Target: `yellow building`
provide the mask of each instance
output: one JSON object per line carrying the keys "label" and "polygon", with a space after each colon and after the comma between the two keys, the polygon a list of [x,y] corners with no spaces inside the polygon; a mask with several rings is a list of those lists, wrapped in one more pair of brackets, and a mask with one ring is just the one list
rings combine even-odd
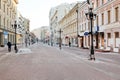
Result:
{"label": "yellow building", "polygon": [[59,22],[59,26],[60,25],[63,32],[62,33],[62,44],[68,45],[70,41],[71,43],[71,45],[76,46],[77,46],[78,36],[78,16],[77,12],[78,8],[80,5],[80,3],[77,3],[69,12],[69,13],[62,18]]}
{"label": "yellow building", "polygon": [[30,26],[30,21],[31,20],[24,18],[24,26],[25,30],[29,32]]}
{"label": "yellow building", "polygon": [[24,34],[24,40],[26,44],[30,43],[30,30],[29,32],[30,24],[30,20],[25,18],[24,17],[24,22],[23,26],[24,24],[24,29],[25,33]]}
{"label": "yellow building", "polygon": [[[102,1],[99,0],[99,1],[94,0],[94,7],[97,13],[98,14],[96,19],[94,23],[95,23],[94,26],[98,25],[99,27],[99,31],[98,36],[94,36],[94,38],[99,38],[97,39],[99,40],[95,39],[96,41],[96,46],[98,46],[98,48],[103,49],[110,50],[116,52],[120,52],[120,0],[112,0],[106,1],[108,0]],[[98,45],[97,43],[98,41]]]}
{"label": "yellow building", "polygon": [[3,46],[9,41],[13,42],[11,43],[13,44],[15,40],[14,41],[15,37],[14,32],[15,29],[11,26],[13,21],[16,19],[16,15],[17,9],[18,0],[0,0],[0,45]]}

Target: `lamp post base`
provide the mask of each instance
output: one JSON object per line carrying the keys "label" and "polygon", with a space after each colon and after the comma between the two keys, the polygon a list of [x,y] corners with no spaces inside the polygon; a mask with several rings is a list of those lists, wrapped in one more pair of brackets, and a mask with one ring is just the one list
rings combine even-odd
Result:
{"label": "lamp post base", "polygon": [[94,50],[92,48],[90,52],[92,52],[90,54],[90,58],[87,60],[95,60]]}
{"label": "lamp post base", "polygon": [[18,51],[17,46],[15,46],[14,49],[15,49],[15,53],[19,52]]}
{"label": "lamp post base", "polygon": [[90,58],[87,60],[95,60],[95,56],[91,54],[90,53]]}

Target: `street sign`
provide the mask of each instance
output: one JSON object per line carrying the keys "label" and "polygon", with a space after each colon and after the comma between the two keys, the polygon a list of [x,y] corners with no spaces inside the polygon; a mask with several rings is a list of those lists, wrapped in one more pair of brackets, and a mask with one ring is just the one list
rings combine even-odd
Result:
{"label": "street sign", "polygon": [[90,32],[85,32],[84,34],[86,37],[89,33]]}

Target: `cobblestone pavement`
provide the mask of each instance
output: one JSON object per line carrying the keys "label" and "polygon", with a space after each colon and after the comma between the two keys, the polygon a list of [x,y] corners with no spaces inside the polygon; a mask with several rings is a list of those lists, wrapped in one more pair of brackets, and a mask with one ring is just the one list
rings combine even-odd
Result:
{"label": "cobblestone pavement", "polygon": [[0,57],[0,80],[120,80],[120,75],[119,77],[120,71],[120,65],[118,64],[114,64],[106,62],[100,60],[92,61],[86,60],[88,59],[83,56],[75,54],[71,51],[67,49],[58,50],[60,49],[56,47],[52,47],[42,44],[35,44],[29,47],[30,50],[31,48],[32,53],[27,53],[23,54],[17,53],[18,54],[12,53],[8,54],[3,58],[1,59]]}

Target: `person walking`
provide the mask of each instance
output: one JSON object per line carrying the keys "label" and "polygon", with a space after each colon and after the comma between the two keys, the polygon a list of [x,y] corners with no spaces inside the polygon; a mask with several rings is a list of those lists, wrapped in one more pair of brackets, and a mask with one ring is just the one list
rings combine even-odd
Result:
{"label": "person walking", "polygon": [[8,42],[7,45],[8,47],[8,51],[11,52],[11,42]]}
{"label": "person walking", "polygon": [[71,47],[71,42],[69,40],[69,47]]}

